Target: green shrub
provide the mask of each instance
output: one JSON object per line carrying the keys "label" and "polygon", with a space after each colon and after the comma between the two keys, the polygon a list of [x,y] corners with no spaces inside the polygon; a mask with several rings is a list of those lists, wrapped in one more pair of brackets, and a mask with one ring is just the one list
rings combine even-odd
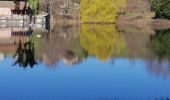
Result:
{"label": "green shrub", "polygon": [[155,17],[157,18],[170,19],[170,0],[152,0],[152,10],[156,11],[155,12]]}
{"label": "green shrub", "polygon": [[39,12],[39,0],[28,0],[29,6],[30,4],[33,10],[33,13],[36,14],[40,13]]}

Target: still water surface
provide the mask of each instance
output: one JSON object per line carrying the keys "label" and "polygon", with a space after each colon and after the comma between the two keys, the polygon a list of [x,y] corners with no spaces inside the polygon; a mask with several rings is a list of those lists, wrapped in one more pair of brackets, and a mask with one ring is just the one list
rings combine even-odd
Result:
{"label": "still water surface", "polygon": [[158,99],[170,97],[170,60],[169,62],[170,54],[170,45],[169,47],[170,30],[153,30],[135,29],[127,28],[126,30],[116,29],[115,25],[75,25],[71,26],[59,26],[49,32],[41,30],[33,30],[30,28],[23,29],[0,28],[1,32],[0,41],[0,50],[1,54],[0,59],[0,78],[1,82],[0,87],[0,99],[13,100],[38,100],[36,99],[45,100],[114,100],[123,99],[129,100]]}

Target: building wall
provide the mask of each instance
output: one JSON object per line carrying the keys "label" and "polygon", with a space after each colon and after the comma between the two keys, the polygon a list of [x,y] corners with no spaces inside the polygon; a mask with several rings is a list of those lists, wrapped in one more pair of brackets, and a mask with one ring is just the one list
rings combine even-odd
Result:
{"label": "building wall", "polygon": [[10,8],[4,7],[2,8],[0,8],[0,16],[11,16],[11,12]]}
{"label": "building wall", "polygon": [[26,4],[25,5],[25,1],[19,1],[18,3],[14,3],[14,1],[13,1],[3,0],[5,1],[0,1],[0,16],[11,16],[12,12],[10,11],[19,10],[23,10]]}
{"label": "building wall", "polygon": [[15,1],[9,1],[5,0],[7,1],[0,1],[0,7],[4,8],[5,7],[12,9],[10,10],[15,10],[16,8],[16,4],[18,6],[20,10],[22,10],[25,6],[25,1],[19,1],[18,5],[15,3],[13,2]]}

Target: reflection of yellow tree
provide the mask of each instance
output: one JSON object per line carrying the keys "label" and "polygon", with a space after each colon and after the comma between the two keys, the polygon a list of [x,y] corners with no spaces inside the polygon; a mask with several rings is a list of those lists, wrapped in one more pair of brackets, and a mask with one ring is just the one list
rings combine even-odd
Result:
{"label": "reflection of yellow tree", "polygon": [[80,11],[81,21],[84,22],[115,22],[115,20],[117,12],[122,11],[122,9],[125,5],[125,1],[127,0],[81,0],[80,3]]}
{"label": "reflection of yellow tree", "polygon": [[103,25],[95,24],[91,25],[87,24],[82,24],[80,28],[80,44],[84,50],[85,49],[89,54],[89,55],[93,55],[97,57],[98,59],[103,60],[107,60],[110,56],[114,55],[118,55],[125,46],[124,40],[121,36],[121,35],[117,33],[115,25],[112,24],[106,25],[107,24]]}

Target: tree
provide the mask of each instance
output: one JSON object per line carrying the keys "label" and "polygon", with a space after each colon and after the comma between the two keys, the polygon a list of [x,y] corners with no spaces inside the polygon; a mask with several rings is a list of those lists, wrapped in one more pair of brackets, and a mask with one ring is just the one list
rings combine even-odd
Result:
{"label": "tree", "polygon": [[81,22],[115,22],[117,14],[117,12],[122,10],[122,9],[125,5],[125,0],[81,0],[80,3],[80,13],[81,19],[80,17]]}
{"label": "tree", "polygon": [[170,0],[152,0],[152,10],[154,10],[156,15],[154,16],[157,18],[170,19]]}
{"label": "tree", "polygon": [[29,6],[30,4],[33,10],[33,13],[34,15],[39,13],[39,0],[28,0]]}

